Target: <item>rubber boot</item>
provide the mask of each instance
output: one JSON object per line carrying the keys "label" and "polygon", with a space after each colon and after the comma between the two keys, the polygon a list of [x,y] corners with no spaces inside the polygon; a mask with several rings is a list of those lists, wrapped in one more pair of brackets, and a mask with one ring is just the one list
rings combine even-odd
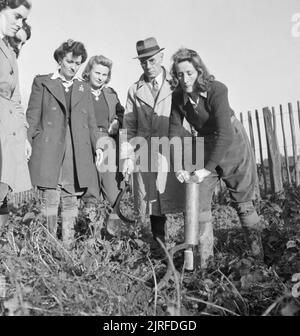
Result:
{"label": "rubber boot", "polygon": [[2,230],[8,221],[9,217],[9,215],[7,214],[0,214],[0,231]]}
{"label": "rubber boot", "polygon": [[71,249],[73,244],[75,241],[75,230],[76,218],[77,217],[73,216],[62,215],[62,240],[64,245],[66,249],[70,250]]}
{"label": "rubber boot", "polygon": [[201,269],[203,269],[207,268],[208,262],[210,258],[213,258],[214,254],[213,247],[214,247],[213,226],[212,222],[210,221],[208,222],[200,222],[199,233],[199,245],[198,249],[199,253],[200,265]]}
{"label": "rubber boot", "polygon": [[261,232],[260,230],[255,228],[243,227],[243,230],[246,241],[249,249],[252,256],[259,261],[263,261],[264,259],[264,254],[261,236]]}
{"label": "rubber boot", "polygon": [[51,216],[47,216],[46,218],[47,224],[47,228],[52,236],[56,238],[57,232],[57,215],[53,215]]}

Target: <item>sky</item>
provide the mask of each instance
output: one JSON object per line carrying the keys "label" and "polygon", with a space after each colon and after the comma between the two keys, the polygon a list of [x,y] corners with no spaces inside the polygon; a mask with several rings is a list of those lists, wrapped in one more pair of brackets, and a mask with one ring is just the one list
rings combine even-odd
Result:
{"label": "sky", "polygon": [[[69,38],[83,42],[87,48],[89,56],[102,54],[113,60],[112,79],[109,85],[115,89],[123,105],[126,101],[127,90],[139,77],[142,71],[139,63],[136,59],[136,41],[152,36],[156,37],[160,46],[164,49],[164,63],[168,70],[171,64],[171,55],[182,46],[197,50],[211,73],[228,87],[230,104],[238,116],[242,112],[246,115],[247,111],[261,110],[265,106],[274,107],[279,114],[278,105],[282,104],[287,119],[287,102],[293,103],[295,118],[297,122],[296,103],[300,98],[300,34],[293,34],[297,22],[293,22],[298,12],[300,17],[300,0],[294,0],[178,0],[105,0],[32,0],[33,7],[27,21],[32,27],[32,38],[24,45],[19,59],[20,83],[24,107],[26,108],[34,75],[52,73],[57,67],[53,57],[53,52],[61,43]],[[300,148],[300,130],[296,123],[297,140]]]}

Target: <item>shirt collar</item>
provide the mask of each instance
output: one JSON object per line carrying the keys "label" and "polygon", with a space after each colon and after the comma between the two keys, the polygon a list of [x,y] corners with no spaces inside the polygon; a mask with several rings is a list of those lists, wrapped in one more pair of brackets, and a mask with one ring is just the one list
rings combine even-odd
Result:
{"label": "shirt collar", "polygon": [[82,79],[76,74],[71,80],[67,80],[64,76],[60,74],[59,70],[56,70],[51,77],[51,80],[54,80],[60,78],[63,82],[64,83],[74,83],[72,82],[76,79],[80,81],[82,81]]}
{"label": "shirt collar", "polygon": [[[198,104],[198,100],[197,103],[192,100],[189,95],[185,92],[184,91],[184,95],[183,97],[184,101],[184,105],[186,105],[186,104],[189,100],[193,106]],[[202,96],[202,97],[207,99],[207,93],[206,91],[204,92],[200,92],[199,95]]]}
{"label": "shirt collar", "polygon": [[155,77],[156,82],[158,83],[158,84],[159,89],[162,85],[163,79],[163,75],[164,71],[162,70],[157,77]]}

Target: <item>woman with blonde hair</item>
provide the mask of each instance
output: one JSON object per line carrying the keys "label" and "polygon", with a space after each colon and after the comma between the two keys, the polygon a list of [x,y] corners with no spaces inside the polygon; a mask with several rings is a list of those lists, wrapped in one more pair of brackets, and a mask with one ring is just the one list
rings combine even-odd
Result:
{"label": "woman with blonde hair", "polygon": [[[105,138],[113,145],[109,148],[114,148],[115,153],[107,153],[115,159],[109,170],[104,169],[104,156],[102,156],[102,161],[98,166],[98,174],[100,190],[102,197],[108,201],[113,209],[120,191],[120,183],[122,179],[122,175],[119,171],[118,166],[119,157],[118,152],[118,132],[122,125],[124,112],[124,108],[120,103],[117,93],[110,87],[108,87],[111,77],[113,62],[103,55],[97,55],[90,58],[86,67],[83,72],[82,78],[89,83],[93,99],[93,104],[97,123],[97,127],[101,135],[100,138],[105,142]],[[114,232],[114,228],[119,224],[120,220],[115,210],[106,218],[106,228],[112,235]],[[92,207],[93,202],[89,200]]]}

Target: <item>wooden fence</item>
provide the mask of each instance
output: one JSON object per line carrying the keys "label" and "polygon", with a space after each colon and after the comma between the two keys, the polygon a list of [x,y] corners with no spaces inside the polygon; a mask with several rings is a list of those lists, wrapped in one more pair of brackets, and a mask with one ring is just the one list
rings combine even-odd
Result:
{"label": "wooden fence", "polygon": [[280,105],[277,110],[275,107],[264,107],[261,111],[255,110],[254,112],[248,111],[246,119],[244,114],[240,112],[240,120],[243,124],[249,136],[251,145],[256,159],[260,190],[261,194],[265,195],[270,193],[274,194],[282,191],[284,185],[292,185],[299,186],[300,182],[300,157],[296,151],[300,146],[300,103],[298,100],[296,104],[288,103],[286,107]]}

